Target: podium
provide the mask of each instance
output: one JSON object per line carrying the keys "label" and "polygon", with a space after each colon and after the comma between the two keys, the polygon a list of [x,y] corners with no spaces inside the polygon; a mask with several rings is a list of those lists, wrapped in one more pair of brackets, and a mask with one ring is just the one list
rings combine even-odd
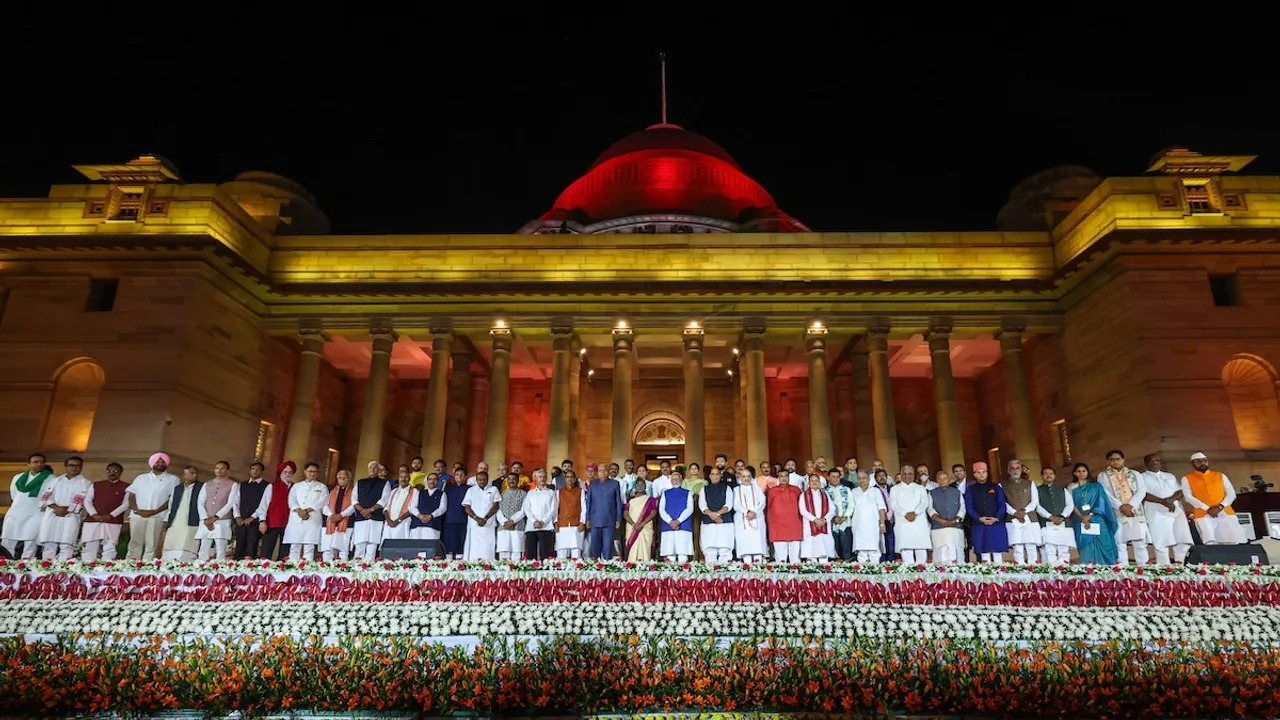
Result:
{"label": "podium", "polygon": [[1280,493],[1272,492],[1240,492],[1232,506],[1236,513],[1250,513],[1252,517],[1255,535],[1259,539],[1269,537],[1269,532],[1266,513],[1280,511]]}

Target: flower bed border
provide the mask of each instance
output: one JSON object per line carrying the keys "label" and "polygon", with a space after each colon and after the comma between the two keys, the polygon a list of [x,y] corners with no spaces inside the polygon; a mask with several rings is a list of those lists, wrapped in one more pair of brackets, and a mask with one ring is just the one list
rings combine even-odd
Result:
{"label": "flower bed border", "polygon": [[725,648],[709,641],[648,642],[635,637],[588,641],[564,638],[538,644],[490,641],[471,651],[403,640],[349,639],[338,647],[286,639],[178,642],[156,637],[141,647],[114,639],[29,644],[17,639],[0,640],[7,676],[0,686],[0,711],[28,715],[33,707],[49,714],[117,713],[139,715],[187,708],[218,716],[238,709],[249,716],[304,710],[314,714],[402,710],[431,715],[458,713],[500,716],[668,713],[681,710],[768,711],[855,714],[880,713],[1079,717],[1274,717],[1280,714],[1280,648],[1219,643],[1166,645],[1155,649],[1121,642],[1092,645],[1045,643],[1007,647],[971,642],[842,641],[821,647],[807,641],[735,642]]}
{"label": "flower bed border", "polygon": [[1125,578],[1158,578],[1193,579],[1206,577],[1280,580],[1280,565],[1191,565],[1141,566],[969,564],[944,565],[896,563],[726,563],[722,564],[575,560],[532,561],[380,560],[368,564],[360,561],[331,562],[250,560],[238,561],[137,561],[133,560],[97,561],[7,560],[0,557],[0,573],[36,574],[67,573],[84,575],[150,573],[264,574],[297,573],[326,575],[379,576],[386,573],[419,577],[506,574],[593,576],[650,577],[655,575],[773,577],[783,576],[929,578],[965,577],[1007,579],[1021,576],[1110,579]]}

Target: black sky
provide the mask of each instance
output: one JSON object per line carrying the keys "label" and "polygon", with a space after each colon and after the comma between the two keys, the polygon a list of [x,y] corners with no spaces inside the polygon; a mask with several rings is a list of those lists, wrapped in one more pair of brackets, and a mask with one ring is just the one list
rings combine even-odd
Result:
{"label": "black sky", "polygon": [[1250,171],[1280,174],[1280,143],[1273,128],[1274,63],[1240,54],[1200,53],[1193,63],[1146,29],[1115,27],[1085,43],[1078,31],[1029,18],[1025,29],[1004,18],[967,29],[964,17],[917,28],[907,16],[880,19],[752,18],[731,23],[664,5],[637,30],[630,19],[471,17],[465,22],[430,11],[357,18],[331,15],[192,17],[173,27],[86,22],[73,28],[26,16],[16,54],[27,70],[10,79],[7,97],[18,99],[0,118],[0,196],[43,196],[50,184],[79,181],[70,164],[122,162],[149,151],[171,158],[188,182],[222,182],[245,170],[268,170],[293,178],[315,193],[338,233],[511,232],[541,213],[612,142],[659,120],[658,51],[668,53],[670,120],[719,143],[793,215],[817,230],[989,229],[1010,188],[1031,173],[1061,164],[1082,164],[1104,175],[1137,175],[1155,152],[1176,144],[1207,153],[1259,153]]}

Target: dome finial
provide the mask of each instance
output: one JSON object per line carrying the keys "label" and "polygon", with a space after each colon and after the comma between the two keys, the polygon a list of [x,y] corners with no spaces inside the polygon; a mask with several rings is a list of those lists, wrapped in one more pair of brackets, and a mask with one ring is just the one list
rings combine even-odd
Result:
{"label": "dome finial", "polygon": [[666,56],[664,51],[659,54],[660,59],[661,73],[661,125],[667,125],[667,97],[665,63]]}

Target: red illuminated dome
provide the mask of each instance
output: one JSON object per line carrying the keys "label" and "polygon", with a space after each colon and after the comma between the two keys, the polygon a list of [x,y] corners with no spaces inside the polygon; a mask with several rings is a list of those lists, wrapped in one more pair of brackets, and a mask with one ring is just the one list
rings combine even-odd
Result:
{"label": "red illuminated dome", "polygon": [[526,233],[588,233],[627,232],[656,233],[707,232],[805,232],[808,228],[779,210],[769,192],[745,174],[729,154],[709,139],[671,124],[659,124],[621,139],[605,151],[591,166],[587,173],[563,191],[552,209],[520,230]]}

